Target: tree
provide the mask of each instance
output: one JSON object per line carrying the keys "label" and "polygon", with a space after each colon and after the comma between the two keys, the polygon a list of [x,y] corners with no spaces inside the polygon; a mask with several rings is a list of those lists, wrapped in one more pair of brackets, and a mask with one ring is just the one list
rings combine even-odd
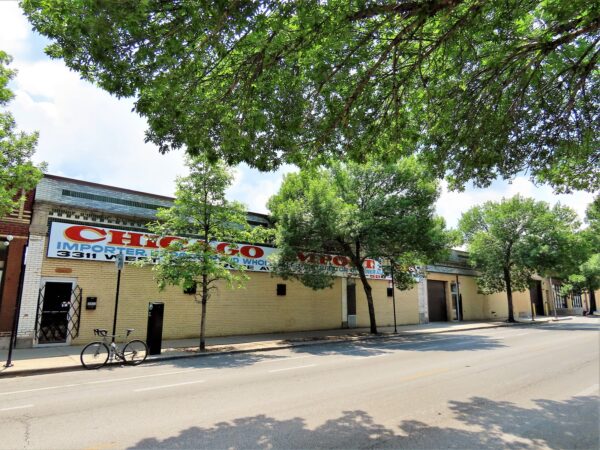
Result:
{"label": "tree", "polygon": [[589,293],[590,297],[590,310],[593,312],[597,307],[595,293],[596,290],[600,289],[600,195],[598,195],[588,207],[586,211],[586,221],[589,226],[579,233],[581,245],[572,250],[573,256],[577,265],[575,270],[568,270],[558,275],[565,280],[561,288],[561,295],[568,295],[574,293]]}
{"label": "tree", "polygon": [[192,154],[209,149],[213,157],[223,156],[229,163],[245,162],[262,170],[272,170],[284,161],[302,165],[311,160],[322,162],[341,157],[363,162],[368,153],[386,161],[414,153],[423,154],[439,176],[449,175],[454,186],[460,187],[469,179],[484,187],[498,176],[509,178],[526,169],[537,181],[548,182],[559,190],[600,188],[599,140],[600,132],[600,70],[600,13],[596,3],[585,0],[556,1],[512,0],[503,1],[459,0],[391,1],[297,1],[259,0],[240,2],[160,1],[103,1],[49,2],[45,0],[24,0],[21,5],[36,30],[53,41],[46,51],[114,95],[137,98],[135,109],[149,121],[148,140],[157,144],[162,152],[183,147]]}
{"label": "tree", "polygon": [[576,231],[579,225],[575,211],[557,204],[552,209],[546,202],[538,202],[518,195],[498,202],[488,202],[472,208],[463,214],[459,222],[459,229],[467,246],[469,257],[479,274],[477,280],[480,291],[487,294],[506,291],[508,304],[508,322],[514,322],[512,292],[528,289],[532,275],[563,271],[574,265],[571,249],[577,245]]}
{"label": "tree", "polygon": [[[44,165],[37,167],[31,162],[31,158],[35,151],[38,137],[37,133],[29,134],[15,131],[16,125],[13,115],[6,111],[0,111],[0,219],[19,206],[24,196],[24,192],[33,189],[41,178]],[[13,92],[8,88],[8,84],[15,75],[15,71],[8,68],[11,58],[4,52],[0,50],[0,107],[5,108],[14,96]]]}
{"label": "tree", "polygon": [[[176,198],[172,207],[167,209],[159,209],[156,222],[149,225],[149,230],[160,236],[182,236],[190,238],[173,240],[167,249],[160,251],[153,267],[159,288],[163,289],[168,285],[178,285],[195,293],[195,298],[201,302],[200,344],[198,350],[205,351],[205,330],[207,302],[218,281],[223,280],[231,287],[240,287],[247,278],[244,274],[244,266],[235,261],[233,250],[237,242],[248,241],[258,232],[249,230],[245,208],[241,203],[228,201],[225,197],[225,191],[231,183],[232,177],[224,164],[219,162],[211,163],[199,156],[186,160],[190,171],[188,176],[177,179]],[[229,248],[224,251],[218,250],[215,245],[216,241],[230,242]]]}
{"label": "tree", "polygon": [[[299,263],[298,251],[320,255],[338,255],[347,258],[360,279],[367,299],[371,333],[377,333],[377,328],[371,287],[363,265],[367,259],[394,259],[398,267],[422,264],[443,252],[446,247],[446,238],[442,219],[434,217],[434,204],[438,196],[438,187],[429,174],[413,157],[391,164],[369,162],[365,164],[332,162],[330,168],[306,169],[286,176],[277,194],[270,199],[268,205],[276,224],[278,255],[273,267],[275,272],[284,278],[293,277],[316,290],[330,286],[334,279],[330,265]],[[397,279],[399,288],[408,288],[407,277],[400,272]]]}

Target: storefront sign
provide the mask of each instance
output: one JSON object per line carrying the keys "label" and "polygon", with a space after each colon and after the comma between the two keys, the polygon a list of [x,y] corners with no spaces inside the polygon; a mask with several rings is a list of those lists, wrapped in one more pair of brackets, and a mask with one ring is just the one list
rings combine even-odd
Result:
{"label": "storefront sign", "polygon": [[[165,249],[174,241],[190,241],[184,238],[173,236],[159,237],[140,232],[119,230],[89,225],[77,225],[58,222],[53,222],[51,225],[47,256],[51,258],[114,262],[118,254],[123,254],[126,262],[158,258],[161,249]],[[270,271],[269,264],[269,257],[278,250],[270,247],[245,244],[232,245],[226,242],[214,242],[210,244],[215,247],[218,252],[233,256],[234,261],[245,266],[247,271]],[[345,256],[323,255],[299,252],[298,257],[299,262],[310,264],[320,264],[330,267],[334,275],[341,276],[348,274],[355,276],[356,272],[349,259]],[[363,264],[367,277],[373,279],[381,279],[385,276],[378,262],[374,260],[368,259]]]}

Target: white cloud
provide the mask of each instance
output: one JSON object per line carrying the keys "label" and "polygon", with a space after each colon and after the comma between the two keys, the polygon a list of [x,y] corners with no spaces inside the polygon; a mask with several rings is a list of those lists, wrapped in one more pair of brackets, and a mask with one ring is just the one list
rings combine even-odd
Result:
{"label": "white cloud", "polygon": [[234,183],[228,191],[230,198],[243,202],[247,207],[251,211],[259,213],[268,213],[267,204],[269,198],[277,192],[285,174],[299,170],[292,165],[285,165],[275,172],[261,172],[255,169],[250,168],[244,164],[240,164],[235,170],[235,176]]}
{"label": "white cloud", "polygon": [[29,47],[29,40],[31,32],[31,27],[19,7],[17,2],[2,2],[0,5],[0,49],[16,57],[26,52]]}
{"label": "white cloud", "polygon": [[10,106],[20,129],[28,131],[39,130],[40,137],[35,160],[49,162],[48,172],[71,177],[166,195],[173,195],[175,175],[184,173],[182,152],[176,152],[166,155],[160,155],[156,147],[144,142],[145,121],[131,111],[132,102],[118,99],[82,80],[74,73],[68,70],[61,61],[40,60],[33,62],[15,60],[14,65],[20,72],[14,82],[16,97]]}
{"label": "white cloud", "polygon": [[509,198],[519,194],[525,197],[531,197],[538,201],[544,201],[552,205],[559,203],[573,208],[583,220],[587,206],[593,199],[593,194],[584,192],[576,192],[572,194],[554,194],[550,186],[537,186],[524,176],[520,176],[511,181],[496,181],[488,188],[482,189],[470,187],[463,192],[448,191],[447,182],[442,182],[442,193],[437,203],[436,208],[438,214],[445,218],[449,227],[455,227],[462,213],[474,206],[481,204],[487,201],[499,201],[503,198]]}

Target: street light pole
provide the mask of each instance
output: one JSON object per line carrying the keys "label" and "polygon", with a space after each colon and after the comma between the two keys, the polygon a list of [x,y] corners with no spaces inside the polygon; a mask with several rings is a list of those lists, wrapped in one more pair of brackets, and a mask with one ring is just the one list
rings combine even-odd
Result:
{"label": "street light pole", "polygon": [[124,265],[124,254],[120,253],[116,255],[117,279],[114,315],[112,333],[112,343],[116,342],[115,341],[116,329],[117,315],[118,311],[119,291],[120,287],[121,271]]}
{"label": "street light pole", "polygon": [[[13,366],[12,361],[12,357],[13,349],[15,345],[16,337],[16,332],[18,324],[18,318],[20,311],[20,294],[22,282],[23,272],[24,257],[25,253],[23,252],[21,263],[21,271],[19,277],[19,283],[17,291],[17,297],[14,310],[13,321],[9,343],[8,351],[7,360],[4,367],[8,368]],[[8,249],[13,238],[13,235],[8,235],[4,244]],[[8,254],[7,256],[7,262],[8,260]]]}
{"label": "street light pole", "polygon": [[393,309],[394,321],[394,333],[397,334],[396,312],[395,295],[395,290],[394,269],[394,262],[392,258],[391,263],[391,268],[392,288]]}

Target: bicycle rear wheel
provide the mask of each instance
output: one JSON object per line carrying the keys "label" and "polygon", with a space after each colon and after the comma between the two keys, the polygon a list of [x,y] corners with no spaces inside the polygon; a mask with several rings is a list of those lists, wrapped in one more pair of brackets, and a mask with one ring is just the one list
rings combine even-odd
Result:
{"label": "bicycle rear wheel", "polygon": [[134,365],[138,365],[142,363],[146,358],[148,354],[148,348],[145,342],[138,340],[132,340],[126,344],[123,350],[123,356],[124,360],[127,364]]}
{"label": "bicycle rear wheel", "polygon": [[87,369],[97,369],[103,366],[107,363],[109,357],[110,351],[106,344],[102,342],[94,342],[85,346],[82,351],[80,357],[81,362],[83,366]]}

